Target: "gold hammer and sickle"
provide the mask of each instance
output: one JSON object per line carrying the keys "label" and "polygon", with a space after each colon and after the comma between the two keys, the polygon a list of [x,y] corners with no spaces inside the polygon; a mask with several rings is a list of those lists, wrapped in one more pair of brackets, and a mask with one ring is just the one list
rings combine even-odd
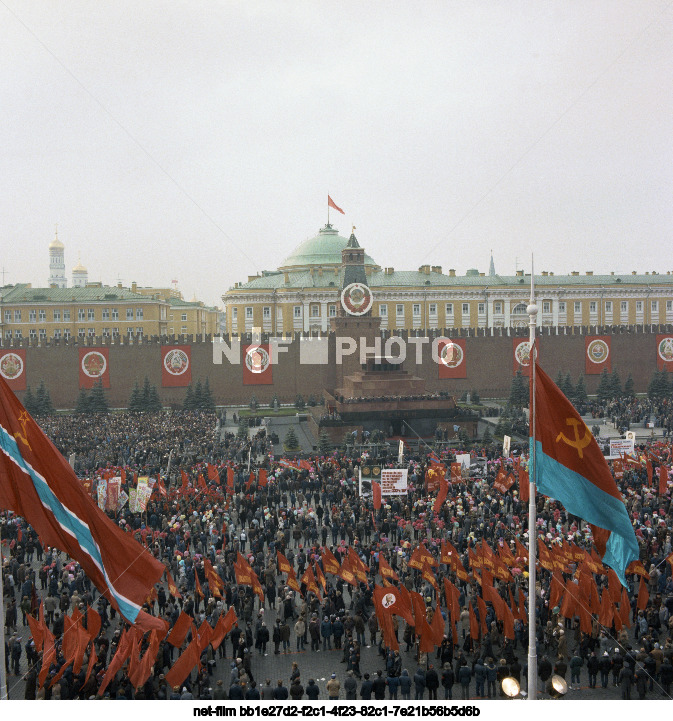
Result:
{"label": "gold hammer and sickle", "polygon": [[[590,442],[592,437],[591,433],[583,422],[575,418],[566,418],[566,424],[573,427],[575,438],[574,440],[569,439],[561,432],[557,435],[556,442],[561,440],[568,445],[577,449],[579,458],[583,458],[583,450]],[[581,424],[584,428],[584,434],[580,439],[578,426]]]}

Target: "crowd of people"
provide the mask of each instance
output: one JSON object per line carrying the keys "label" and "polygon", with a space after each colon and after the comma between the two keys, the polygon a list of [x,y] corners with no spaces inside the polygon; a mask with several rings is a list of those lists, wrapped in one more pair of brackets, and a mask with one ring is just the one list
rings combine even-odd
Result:
{"label": "crowd of people", "polygon": [[[164,478],[168,495],[153,494],[144,512],[125,508],[107,513],[163,562],[175,580],[180,598],[163,581],[144,609],[174,625],[182,612],[213,627],[233,607],[238,622],[219,646],[204,648],[200,662],[178,687],[170,687],[165,677],[181,651],[162,639],[151,677],[135,689],[124,666],[103,692],[111,698],[192,699],[384,699],[488,698],[502,696],[501,679],[512,676],[526,686],[527,618],[516,618],[511,639],[490,600],[485,603],[486,618],[479,618],[479,603],[485,595],[474,572],[462,579],[441,557],[442,541],[454,544],[464,568],[470,570],[472,553],[483,540],[496,551],[506,545],[516,558],[519,544],[528,545],[528,504],[521,501],[516,485],[503,494],[492,487],[499,469],[512,470],[513,458],[502,459],[496,447],[471,449],[472,455],[487,459],[481,474],[456,479],[438,513],[433,512],[434,493],[428,493],[424,477],[432,461],[423,453],[403,458],[408,472],[408,494],[384,498],[382,508],[374,510],[372,498],[359,495],[359,459],[337,452],[305,458],[300,468],[273,457],[263,428],[250,438],[220,431],[214,413],[184,413],[48,418],[41,425],[66,458],[74,453],[79,477],[93,478],[125,468],[125,490],[137,474]],[[645,609],[638,609],[639,575],[629,578],[630,626],[600,624],[594,612],[589,633],[580,628],[579,615],[563,616],[558,604],[550,608],[550,572],[541,566],[535,591],[538,674],[543,692],[553,674],[568,677],[571,686],[605,687],[620,684],[622,697],[668,696],[673,675],[673,584],[670,565],[671,493],[659,495],[643,464],[625,466],[618,482],[637,535],[649,596]],[[25,683],[25,698],[87,698],[95,696],[124,629],[123,620],[76,564],[55,549],[42,548],[36,533],[14,514],[1,514],[7,672]],[[36,613],[41,599],[46,621],[60,645],[66,615],[95,608],[102,618],[93,670],[67,668],[55,685],[49,682],[66,662],[60,647],[42,687],[37,683],[42,660],[26,627],[27,615]],[[429,620],[439,612],[445,633],[432,652],[422,651],[414,626],[395,616],[393,620],[399,651],[386,644],[374,607],[374,584],[382,585],[381,559],[385,560],[407,590],[421,593]],[[591,550],[591,529],[552,499],[537,497],[537,532],[548,545],[567,541]],[[341,564],[353,548],[366,569],[366,579],[350,583],[325,571],[323,559],[327,548]],[[326,581],[317,594],[303,583],[294,591],[277,563],[280,551],[300,579],[308,568],[321,569]],[[494,580],[494,589],[506,601],[527,597],[531,591],[522,561],[509,581]],[[263,598],[246,585],[238,585],[233,564],[241,554],[248,562],[263,586]],[[317,678],[310,658],[335,651],[344,670],[334,670],[324,683]],[[300,652],[304,655],[287,667],[288,676],[277,680],[266,671],[265,659]],[[437,586],[409,563],[420,542],[432,557]],[[458,589],[459,618],[450,618],[442,589],[445,577]],[[671,448],[655,441],[642,449],[670,467]],[[377,667],[361,668],[361,655],[370,647],[379,651]],[[266,486],[250,480],[249,462],[268,471]],[[481,627],[476,639],[470,625],[470,608],[475,609]],[[233,493],[225,489],[226,464],[234,469]],[[594,576],[600,594],[609,587],[606,574]],[[208,463],[220,469],[220,478],[207,477]],[[205,563],[209,562],[221,581],[214,585]],[[569,581],[578,568],[571,563],[562,573]],[[208,478],[205,490],[196,483],[199,474]],[[455,458],[447,453],[440,460],[448,464]]]}

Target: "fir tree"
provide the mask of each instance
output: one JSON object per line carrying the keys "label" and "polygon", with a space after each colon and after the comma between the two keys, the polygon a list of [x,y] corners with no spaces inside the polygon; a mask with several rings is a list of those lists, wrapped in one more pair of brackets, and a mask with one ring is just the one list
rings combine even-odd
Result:
{"label": "fir tree", "polygon": [[151,385],[148,376],[145,376],[143,387],[141,395],[141,406],[140,410],[143,412],[147,412],[149,408],[150,404],[151,394]]}
{"label": "fir tree", "polygon": [[241,439],[247,439],[249,434],[248,430],[249,428],[248,418],[240,418],[239,421],[237,433],[237,437]]}
{"label": "fir tree", "polygon": [[207,377],[204,384],[202,389],[201,408],[206,411],[215,412],[215,403],[210,386],[209,382],[209,378]]}
{"label": "fir tree", "polygon": [[203,389],[202,384],[200,378],[196,384],[194,391],[194,409],[201,409],[203,401]]}
{"label": "fir tree", "polygon": [[310,407],[315,407],[317,404],[316,400],[313,394],[311,394],[308,399],[307,404]]}
{"label": "fir tree", "polygon": [[285,436],[284,442],[284,446],[286,450],[295,450],[299,448],[299,444],[294,428],[294,426],[290,426]]}
{"label": "fir tree", "polygon": [[136,380],[130,396],[128,404],[128,408],[129,412],[137,413],[142,411],[142,401],[140,388],[137,380]]}
{"label": "fir tree", "polygon": [[491,444],[493,441],[493,437],[491,433],[490,426],[491,425],[487,425],[487,426],[482,439],[482,443],[487,446]]}
{"label": "fir tree", "polygon": [[186,394],[183,403],[183,411],[190,411],[194,409],[194,393],[192,383],[187,388]]}
{"label": "fir tree", "polygon": [[575,393],[575,389],[572,383],[571,376],[569,372],[568,372],[563,379],[562,385],[560,387],[565,396],[570,400],[574,399]]}
{"label": "fir tree", "polygon": [[298,410],[302,410],[305,406],[305,402],[302,395],[298,393],[295,399],[295,406]]}
{"label": "fir tree", "polygon": [[332,443],[326,429],[323,428],[320,432],[318,443],[319,448],[321,455],[328,455],[331,451],[332,447]]}
{"label": "fir tree", "polygon": [[24,395],[23,401],[23,405],[27,412],[32,416],[37,415],[37,409],[36,400],[30,386],[27,386],[26,391]]}
{"label": "fir tree", "polygon": [[82,388],[79,393],[76,404],[75,413],[89,413],[89,398],[86,389]]}
{"label": "fir tree", "polygon": [[520,409],[528,405],[529,397],[529,392],[520,369],[516,373],[512,381],[510,393],[509,404],[512,407]]}
{"label": "fir tree", "polygon": [[555,384],[563,391],[564,382],[564,378],[562,373],[561,370],[559,370],[554,380]]}
{"label": "fir tree", "polygon": [[106,396],[102,384],[102,380],[101,379],[92,387],[89,401],[89,412],[94,413],[99,413],[103,414],[109,412],[109,408]]}
{"label": "fir tree", "polygon": [[158,392],[157,387],[153,385],[150,389],[149,400],[146,408],[146,412],[161,412],[163,408]]}
{"label": "fir tree", "polygon": [[607,368],[604,368],[600,376],[600,379],[597,391],[597,395],[600,401],[605,402],[611,398],[611,386],[610,375],[608,372]]}
{"label": "fir tree", "polygon": [[269,404],[269,408],[271,409],[275,409],[277,407],[275,406],[280,407],[280,403],[276,394],[275,393]]}
{"label": "fir tree", "polygon": [[458,438],[463,446],[469,446],[470,440],[467,430],[462,426],[458,432]]}
{"label": "fir tree", "polygon": [[634,382],[631,374],[629,373],[624,386],[624,395],[632,399],[635,395],[634,388]]}
{"label": "fir tree", "polygon": [[584,377],[583,375],[580,375],[577,384],[575,388],[574,398],[577,405],[583,405],[587,403],[588,399]]}
{"label": "fir tree", "polygon": [[471,395],[472,403],[475,404],[479,404],[480,402],[480,396],[477,390],[473,389],[472,391],[471,389]]}
{"label": "fir tree", "polygon": [[258,400],[257,400],[255,395],[253,394],[250,400],[249,406],[252,411],[256,411],[258,406]]}
{"label": "fir tree", "polygon": [[653,374],[652,378],[648,387],[648,397],[651,399],[667,398],[670,392],[666,370],[655,370]]}
{"label": "fir tree", "polygon": [[51,401],[49,392],[45,385],[44,380],[41,380],[40,384],[36,392],[35,399],[35,410],[38,415],[48,415],[53,413],[54,411],[53,405]]}
{"label": "fir tree", "polygon": [[615,368],[610,375],[610,386],[611,398],[615,399],[619,398],[622,394],[621,381],[618,373]]}

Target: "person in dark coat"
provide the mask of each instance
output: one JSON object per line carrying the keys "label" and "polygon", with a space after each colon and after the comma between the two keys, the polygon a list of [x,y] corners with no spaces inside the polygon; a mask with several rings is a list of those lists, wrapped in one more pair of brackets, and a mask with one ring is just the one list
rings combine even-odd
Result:
{"label": "person in dark coat", "polygon": [[378,670],[374,679],[372,683],[372,689],[374,696],[374,700],[384,700],[385,698],[386,683],[382,676],[382,671]]}
{"label": "person in dark coat", "polygon": [[[644,666],[642,663],[638,663],[635,668],[635,679],[639,700],[645,700],[648,686],[648,676]],[[622,670],[629,667],[626,663]]]}
{"label": "person in dark coat", "polygon": [[509,676],[509,668],[504,658],[501,658],[497,667],[496,675],[497,679],[497,684],[499,688],[499,695],[504,698],[505,694],[502,686],[502,681]]}
{"label": "person in dark coat", "polygon": [[419,666],[416,671],[413,678],[415,690],[415,700],[420,700],[424,698],[424,694],[426,686],[426,674],[424,670]]}
{"label": "person in dark coat", "polygon": [[498,669],[495,664],[493,658],[488,658],[487,663],[485,668],[486,670],[487,691],[489,699],[495,698],[496,692],[496,686],[498,678]]}
{"label": "person in dark coat", "polygon": [[430,664],[427,672],[426,673],[426,688],[428,689],[429,699],[433,700],[437,700],[437,690],[439,686],[439,678],[437,673],[433,665],[434,664]]}
{"label": "person in dark coat", "polygon": [[597,677],[599,669],[599,660],[596,656],[596,652],[592,652],[587,661],[587,668],[589,676],[589,684],[590,688],[596,688]]}
{"label": "person in dark coat", "polygon": [[402,670],[400,677],[400,689],[401,695],[403,700],[409,700],[412,682],[411,676],[410,678],[406,668]]}
{"label": "person in dark coat", "polygon": [[458,679],[457,679],[461,686],[462,695],[462,699],[465,700],[469,699],[469,687],[472,674],[470,669],[467,665],[467,662],[463,659],[462,663],[459,667],[458,672]]}
{"label": "person in dark coat", "polygon": [[242,689],[237,678],[232,683],[229,689],[229,700],[244,700],[244,694]]}
{"label": "person in dark coat", "polygon": [[367,673],[364,674],[364,679],[361,685],[360,692],[360,696],[362,700],[371,700],[372,694],[373,685],[370,679],[370,675]]}
{"label": "person in dark coat", "polygon": [[621,698],[624,700],[631,700],[631,687],[633,679],[633,672],[630,666],[626,665],[620,669],[619,678],[619,682],[621,689]]}
{"label": "person in dark coat", "polygon": [[445,662],[443,665],[441,681],[444,691],[444,699],[452,699],[452,687],[455,681],[455,677],[452,666],[450,662]]}
{"label": "person in dark coat", "polygon": [[665,657],[660,666],[659,673],[660,671],[660,681],[666,695],[670,696],[670,686],[673,681],[673,666],[670,657]]}
{"label": "person in dark coat", "polygon": [[486,676],[486,668],[482,659],[478,658],[475,663],[473,668],[475,680],[475,687],[476,685],[475,693],[478,698],[482,698],[485,696]]}
{"label": "person in dark coat", "polygon": [[357,700],[357,683],[354,677],[352,669],[347,672],[346,678],[344,682],[345,698],[348,700]]}
{"label": "person in dark coat", "polygon": [[309,700],[317,700],[319,696],[319,688],[316,683],[314,679],[309,679],[307,686],[305,690],[306,695]]}
{"label": "person in dark coat", "polygon": [[300,677],[296,677],[292,682],[289,690],[289,694],[293,701],[299,700],[303,698],[304,692],[304,688],[300,681]]}
{"label": "person in dark coat", "polygon": [[608,687],[609,679],[609,674],[612,667],[612,661],[607,650],[606,650],[598,661],[599,670],[601,675],[601,687],[605,689]]}
{"label": "person in dark coat", "polygon": [[274,700],[285,700],[289,698],[288,690],[283,684],[282,680],[278,680],[276,689],[274,691]]}
{"label": "person in dark coat", "polygon": [[545,687],[547,680],[551,677],[552,673],[552,666],[550,661],[543,655],[538,663],[538,678],[542,683],[543,688]]}

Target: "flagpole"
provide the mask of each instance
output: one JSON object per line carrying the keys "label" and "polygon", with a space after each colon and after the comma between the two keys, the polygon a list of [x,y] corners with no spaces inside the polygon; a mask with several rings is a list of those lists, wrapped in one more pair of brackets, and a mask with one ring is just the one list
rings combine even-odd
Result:
{"label": "flagpole", "polygon": [[536,641],[536,561],[537,551],[536,528],[536,509],[535,430],[536,411],[535,402],[535,385],[536,375],[535,371],[536,355],[535,349],[536,327],[538,308],[535,302],[534,277],[534,265],[532,256],[531,261],[531,285],[530,302],[527,308],[527,312],[529,316],[529,344],[530,381],[529,426],[532,440],[529,451],[529,506],[528,511],[529,561],[528,570],[529,574],[528,621],[529,626],[528,653],[528,700],[537,700],[537,664]]}
{"label": "flagpole", "polygon": [[328,196],[328,202],[327,206],[328,214],[327,221],[327,225],[328,227],[330,223],[329,216],[329,194]]}

